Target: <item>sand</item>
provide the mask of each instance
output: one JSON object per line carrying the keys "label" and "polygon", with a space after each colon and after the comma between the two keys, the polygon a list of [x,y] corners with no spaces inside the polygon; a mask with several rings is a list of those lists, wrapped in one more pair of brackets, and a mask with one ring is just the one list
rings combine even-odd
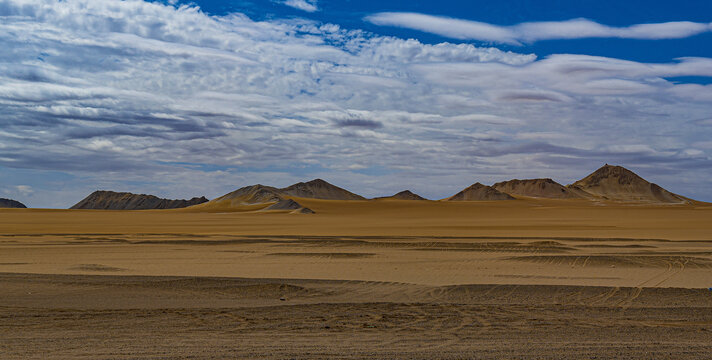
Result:
{"label": "sand", "polygon": [[248,212],[199,212],[194,210],[122,211],[0,209],[0,352],[3,358],[420,358],[642,358],[705,358],[712,352],[712,250],[712,207],[705,204],[679,206],[628,205],[580,200],[533,200],[476,202],[390,201],[330,201],[298,198],[299,203],[315,210],[316,214]]}

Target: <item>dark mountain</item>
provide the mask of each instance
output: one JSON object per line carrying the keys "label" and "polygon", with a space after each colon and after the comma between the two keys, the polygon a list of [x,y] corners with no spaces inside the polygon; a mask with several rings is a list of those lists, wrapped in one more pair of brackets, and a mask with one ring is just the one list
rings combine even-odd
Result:
{"label": "dark mountain", "polygon": [[26,208],[26,206],[22,203],[18,201],[10,199],[2,198],[0,198],[0,208]]}
{"label": "dark mountain", "polygon": [[359,195],[350,192],[344,189],[331,184],[321,179],[316,179],[305,183],[305,182],[297,183],[285,188],[279,190],[281,193],[287,196],[331,200],[365,200],[365,198]]}
{"label": "dark mountain", "polygon": [[89,209],[112,210],[137,210],[182,208],[207,202],[209,200],[204,197],[196,197],[189,200],[177,200],[163,199],[152,195],[136,194],[125,192],[101,191],[95,191],[80,202],[71,207],[71,209]]}
{"label": "dark mountain", "polygon": [[375,200],[428,200],[414,193],[409,190],[405,190],[391,196],[375,198]]}

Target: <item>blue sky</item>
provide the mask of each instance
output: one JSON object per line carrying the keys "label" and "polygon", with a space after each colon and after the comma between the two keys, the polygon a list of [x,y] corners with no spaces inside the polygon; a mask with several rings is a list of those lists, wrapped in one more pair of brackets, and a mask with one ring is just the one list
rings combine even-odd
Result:
{"label": "blue sky", "polygon": [[[464,19],[505,26],[538,21],[562,21],[580,18],[586,18],[605,25],[621,27],[636,24],[682,21],[709,23],[712,10],[712,2],[702,0],[685,2],[631,0],[623,1],[601,0],[587,0],[575,1],[557,0],[461,1],[457,0],[431,1],[322,1],[317,4],[317,11],[310,12],[288,7],[277,1],[203,1],[197,2],[203,10],[213,14],[223,15],[232,12],[241,12],[260,20],[293,17],[310,19],[326,23],[335,23],[349,29],[361,29],[381,35],[405,38],[416,38],[422,42],[432,44],[454,40],[435,34],[396,27],[378,26],[363,20],[370,15],[383,12],[409,12]],[[571,53],[612,57],[647,62],[665,62],[680,57],[712,57],[712,32],[687,38],[657,41],[646,41],[607,38],[599,39],[555,40],[542,41],[516,46],[504,46],[497,44],[499,48],[522,52],[532,52],[542,57],[550,54]],[[482,41],[470,41],[475,44],[484,46],[492,45]]]}
{"label": "blue sky", "polygon": [[569,184],[605,163],[622,164],[672,191],[703,200],[712,201],[712,3],[708,1],[440,1],[436,2],[299,0],[163,2],[95,0],[0,0],[0,89],[0,197],[10,197],[35,207],[68,207],[96,189],[150,193],[170,198],[215,197],[245,185],[261,183],[279,186],[319,177],[367,196],[387,195],[408,188],[430,198],[444,198],[475,182],[491,183],[512,178],[547,177]]}

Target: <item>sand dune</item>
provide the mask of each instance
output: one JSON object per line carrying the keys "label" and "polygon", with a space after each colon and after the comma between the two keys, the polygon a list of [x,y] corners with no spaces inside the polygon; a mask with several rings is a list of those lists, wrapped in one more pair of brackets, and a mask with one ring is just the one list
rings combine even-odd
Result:
{"label": "sand dune", "polygon": [[239,207],[245,205],[276,203],[283,199],[278,189],[268,186],[257,184],[258,185],[247,186],[239,189],[215,199],[204,205],[201,207],[213,207],[217,205],[220,205],[224,207]]}
{"label": "sand dune", "polygon": [[305,208],[295,201],[291,199],[283,199],[265,208],[265,210],[270,211],[286,210],[290,210],[295,213],[310,214],[314,213],[314,211],[308,208]]}
{"label": "sand dune", "polygon": [[305,214],[314,213],[311,209],[306,208],[293,199],[285,197],[281,189],[258,184],[244,187],[208,202],[197,206],[191,207],[190,211],[288,211],[294,213],[301,213]]}

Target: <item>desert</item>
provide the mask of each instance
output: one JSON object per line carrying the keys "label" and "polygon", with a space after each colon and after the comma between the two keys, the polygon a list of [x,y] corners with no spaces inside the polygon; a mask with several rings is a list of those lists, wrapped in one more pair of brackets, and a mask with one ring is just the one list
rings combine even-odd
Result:
{"label": "desert", "polygon": [[712,359],[712,1],[401,0],[0,0],[0,360],[414,359],[556,359]]}
{"label": "desert", "polygon": [[[288,196],[289,200],[314,211],[309,214],[271,207],[288,195],[269,187],[266,196],[256,196],[262,188],[248,188],[229,198],[241,201],[231,212],[224,197],[215,203],[220,212],[205,203],[181,209],[155,210],[96,210],[0,209],[0,285],[0,315],[4,358],[96,358],[346,358],[569,358],[573,351],[586,358],[648,357],[673,359],[706,357],[712,343],[712,238],[712,205],[694,201],[671,204],[630,195],[625,202],[606,199],[525,197],[517,194],[515,200],[435,201],[392,198],[372,200],[357,199],[348,192],[335,191],[320,181],[318,187],[340,200]],[[598,169],[610,178],[622,173]],[[651,183],[639,190],[648,195]]]}

